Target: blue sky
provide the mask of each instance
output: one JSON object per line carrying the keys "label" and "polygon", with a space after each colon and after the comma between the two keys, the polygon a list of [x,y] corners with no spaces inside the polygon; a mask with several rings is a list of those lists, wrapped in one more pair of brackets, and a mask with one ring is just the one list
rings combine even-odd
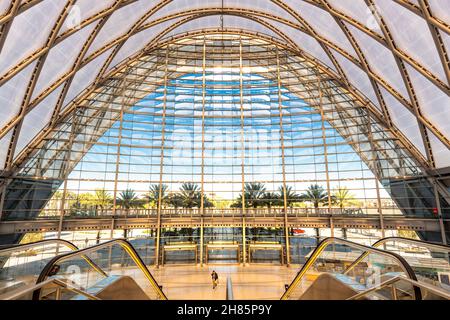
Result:
{"label": "blue sky", "polygon": [[[235,198],[241,190],[241,110],[239,84],[236,75],[224,73],[216,74],[206,74],[204,145],[204,169],[205,189],[227,199]],[[171,190],[176,191],[183,181],[201,182],[202,130],[202,74],[188,74],[170,82],[167,91],[163,177]],[[246,74],[244,80],[244,99],[245,181],[265,182],[267,189],[277,189],[283,179],[278,90],[276,83],[258,75]],[[164,100],[164,88],[160,87],[130,108],[129,113],[124,114],[118,182],[118,189],[132,188],[139,192],[146,192],[149,184],[159,182]],[[319,113],[298,97],[282,88],[282,101],[286,179],[299,192],[315,181],[325,187],[325,167],[321,117]],[[70,176],[69,189],[93,190],[99,188],[113,189],[114,182],[102,182],[115,179],[117,144],[119,140],[120,124],[118,120],[99,140],[78,164]],[[375,198],[375,181],[361,181],[361,177],[373,179],[373,175],[360,158],[329,123],[325,121],[325,130],[328,144],[337,144],[328,147],[328,156],[330,179],[340,179],[342,182],[332,182],[330,187],[347,186],[360,198]],[[97,180],[78,182],[79,178]],[[194,90],[193,85],[200,86]]]}

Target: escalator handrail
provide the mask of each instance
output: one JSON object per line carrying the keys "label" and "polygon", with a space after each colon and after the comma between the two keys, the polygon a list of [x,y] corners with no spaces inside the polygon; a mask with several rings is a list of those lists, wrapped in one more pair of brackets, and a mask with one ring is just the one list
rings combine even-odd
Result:
{"label": "escalator handrail", "polygon": [[377,286],[367,289],[366,291],[360,292],[351,297],[345,300],[356,300],[369,294],[377,291],[401,281],[407,282],[416,286],[439,296],[447,300],[450,300],[450,294],[446,291],[440,289],[434,286],[429,284],[408,279],[402,276],[396,276],[381,283]]}
{"label": "escalator handrail", "polygon": [[373,247],[378,247],[390,241],[397,241],[402,242],[409,243],[422,246],[428,248],[436,249],[445,251],[450,252],[450,246],[438,243],[421,240],[407,238],[401,237],[385,237],[375,242],[372,246]]}
{"label": "escalator handrail", "polygon": [[[131,243],[124,239],[115,239],[99,244],[83,249],[73,252],[66,253],[55,257],[51,260],[46,265],[41,272],[35,284],[45,281],[48,277],[50,272],[55,264],[62,260],[76,256],[85,256],[88,254],[110,246],[116,244],[120,245],[129,255],[138,267],[144,274],[162,300],[167,300],[167,298],[146,266],[142,259],[134,248]],[[40,294],[40,289],[33,292],[33,300],[39,300]]]}
{"label": "escalator handrail", "polygon": [[24,244],[20,244],[7,247],[3,248],[0,249],[0,255],[6,253],[18,251],[21,251],[33,248],[41,245],[45,245],[47,243],[55,243],[64,245],[69,248],[73,251],[75,251],[79,250],[79,248],[71,242],[63,239],[45,239],[38,241]]}
{"label": "escalator handrail", "polygon": [[[309,269],[315,262],[319,257],[326,247],[333,243],[338,244],[342,244],[350,246],[364,251],[365,252],[370,252],[378,254],[389,257],[397,261],[409,279],[417,281],[417,278],[412,268],[407,262],[404,258],[397,254],[379,249],[367,246],[346,240],[332,237],[328,237],[321,241],[309,258],[297,274],[281,298],[281,300],[286,300],[290,295],[292,291],[298,284]],[[422,298],[420,289],[413,285],[415,296],[415,300],[421,300]]]}
{"label": "escalator handrail", "polygon": [[15,292],[8,296],[2,298],[2,300],[15,300],[28,294],[38,289],[52,284],[55,285],[61,289],[71,291],[83,296],[91,300],[102,300],[95,296],[94,296],[87,292],[79,289],[67,283],[56,278],[48,279],[43,282],[36,284],[31,287],[28,287],[17,292]]}
{"label": "escalator handrail", "polygon": [[[401,237],[386,237],[376,241],[371,247],[377,248],[390,241],[399,241],[412,244],[421,246],[427,248],[432,248],[445,251],[450,252],[450,246],[445,245],[426,241],[407,238]],[[355,266],[367,256],[368,252],[363,252],[360,257],[359,257],[345,270],[344,274],[346,274],[352,270]]]}

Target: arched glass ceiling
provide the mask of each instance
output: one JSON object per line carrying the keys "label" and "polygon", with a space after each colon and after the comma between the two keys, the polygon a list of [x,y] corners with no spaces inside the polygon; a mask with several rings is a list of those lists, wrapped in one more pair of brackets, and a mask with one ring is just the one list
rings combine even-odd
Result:
{"label": "arched glass ceiling", "polygon": [[450,0],[261,0],[257,1],[219,0],[115,0],[92,1],[84,0],[53,1],[49,0],[0,0],[0,102],[0,170],[12,168],[26,148],[41,131],[54,125],[72,99],[85,93],[102,79],[118,70],[120,64],[154,43],[178,34],[206,28],[236,28],[268,35],[279,39],[310,57],[315,58],[351,91],[358,91],[369,101],[384,123],[407,138],[430,169],[450,166],[450,94],[449,82],[450,18],[448,12]]}

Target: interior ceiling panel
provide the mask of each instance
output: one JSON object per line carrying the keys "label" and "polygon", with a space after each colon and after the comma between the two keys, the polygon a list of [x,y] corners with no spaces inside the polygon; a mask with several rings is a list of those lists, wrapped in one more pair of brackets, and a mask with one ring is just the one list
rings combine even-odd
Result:
{"label": "interior ceiling panel", "polygon": [[[401,131],[420,152],[431,169],[450,165],[450,86],[449,43],[450,33],[449,0],[294,0],[260,0],[256,1],[218,0],[120,0],[94,1],[80,0],[40,1],[2,0],[0,4],[0,139],[2,146],[0,170],[13,167],[16,155],[20,154],[40,131],[45,129],[75,98],[88,94],[90,89],[120,67],[122,61],[128,60],[149,46],[181,33],[194,32],[206,29],[219,31],[224,29],[255,32],[277,38],[325,67],[349,90],[365,98],[395,132]],[[30,129],[33,119],[38,119],[35,129]]]}

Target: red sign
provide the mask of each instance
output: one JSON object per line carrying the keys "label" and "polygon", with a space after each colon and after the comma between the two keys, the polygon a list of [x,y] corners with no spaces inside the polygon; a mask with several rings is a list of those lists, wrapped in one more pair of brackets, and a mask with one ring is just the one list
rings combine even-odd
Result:
{"label": "red sign", "polygon": [[294,236],[295,235],[304,234],[305,232],[305,230],[301,229],[293,229]]}

